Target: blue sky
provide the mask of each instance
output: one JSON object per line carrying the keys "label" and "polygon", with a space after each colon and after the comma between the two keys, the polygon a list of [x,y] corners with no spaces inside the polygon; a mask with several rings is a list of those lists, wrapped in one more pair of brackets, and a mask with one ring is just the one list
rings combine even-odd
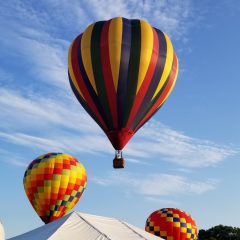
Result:
{"label": "blue sky", "polygon": [[[100,215],[117,217],[140,227],[144,227],[145,220],[152,211],[165,207],[177,207],[189,212],[195,219],[199,228],[207,228],[219,224],[239,226],[240,205],[239,176],[240,136],[239,80],[240,4],[238,0],[204,1],[179,0],[159,1],[120,0],[110,1],[96,0],[68,1],[64,0],[26,1],[11,0],[1,2],[0,7],[0,147],[0,185],[1,189],[0,206],[0,217],[4,224],[7,236],[10,237],[35,228],[43,224],[30,205],[23,189],[22,180],[26,166],[35,158],[44,153],[57,151],[71,154],[84,164],[88,173],[88,187],[74,210]],[[70,88],[67,75],[67,51],[72,40],[92,22],[111,18],[116,16],[147,19],[153,26],[167,32],[170,36],[179,59],[180,71],[175,88],[163,107],[135,136],[127,146],[124,152],[127,163],[125,170],[112,170],[114,151],[101,129],[97,125],[85,112],[75,98]]]}

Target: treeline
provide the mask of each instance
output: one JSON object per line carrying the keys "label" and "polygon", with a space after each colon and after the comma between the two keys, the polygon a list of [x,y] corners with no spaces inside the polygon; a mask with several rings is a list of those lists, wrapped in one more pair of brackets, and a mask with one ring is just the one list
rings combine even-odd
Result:
{"label": "treeline", "polygon": [[219,225],[206,230],[200,230],[198,236],[198,240],[240,240],[240,228],[228,226]]}

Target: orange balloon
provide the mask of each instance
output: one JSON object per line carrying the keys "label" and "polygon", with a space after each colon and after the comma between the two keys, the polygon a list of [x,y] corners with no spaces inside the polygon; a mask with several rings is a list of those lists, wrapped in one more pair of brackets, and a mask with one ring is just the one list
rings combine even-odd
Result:
{"label": "orange balloon", "polygon": [[86,187],[87,181],[87,175],[84,166],[75,158],[67,154],[61,153],[49,153],[39,157],[31,162],[31,163],[26,170],[23,181],[25,191],[28,198],[33,207],[43,222],[48,223],[53,221],[63,216],[73,208],[79,200]]}
{"label": "orange balloon", "polygon": [[164,208],[151,213],[146,222],[145,230],[150,233],[165,239],[168,240],[196,240],[197,238],[197,233],[198,233],[196,224],[193,218],[187,213],[179,209],[173,208]]}

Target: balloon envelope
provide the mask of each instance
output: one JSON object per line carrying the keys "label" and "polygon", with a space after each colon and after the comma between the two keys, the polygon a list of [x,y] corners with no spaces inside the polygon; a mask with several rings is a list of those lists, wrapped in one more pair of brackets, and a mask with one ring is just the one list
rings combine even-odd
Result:
{"label": "balloon envelope", "polygon": [[60,153],[49,153],[39,157],[31,162],[25,172],[23,182],[25,191],[30,202],[41,219],[46,223],[51,222],[63,216],[71,210],[79,200],[87,184],[87,175],[84,166],[76,159],[68,154]]}
{"label": "balloon envelope", "polygon": [[174,208],[163,208],[152,213],[148,218],[146,222],[145,230],[148,232],[165,239],[170,240],[196,240],[197,238],[197,227],[195,222],[193,218],[187,213],[181,210]]}
{"label": "balloon envelope", "polygon": [[74,40],[69,49],[68,66],[69,78],[72,89],[76,97],[83,107],[98,124],[103,130],[116,150],[121,150],[135,133],[163,104],[171,92],[175,84],[178,71],[178,61],[171,42],[167,34],[153,27],[143,20],[135,19],[130,20],[122,17],[118,17],[106,21],[102,21],[94,23],[90,26]]}

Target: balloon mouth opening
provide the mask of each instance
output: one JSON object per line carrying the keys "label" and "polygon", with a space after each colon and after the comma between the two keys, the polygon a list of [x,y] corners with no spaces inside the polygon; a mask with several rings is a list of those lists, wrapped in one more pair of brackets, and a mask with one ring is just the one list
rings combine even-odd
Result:
{"label": "balloon mouth opening", "polygon": [[126,167],[125,166],[125,161],[122,155],[122,151],[120,150],[116,150],[115,155],[115,157],[113,161],[113,168],[117,169],[122,168]]}
{"label": "balloon mouth opening", "polygon": [[41,220],[46,224],[50,223],[60,218],[61,217],[47,216],[40,216]]}
{"label": "balloon mouth opening", "polygon": [[49,216],[40,216],[41,220],[46,224],[50,223],[51,221]]}

